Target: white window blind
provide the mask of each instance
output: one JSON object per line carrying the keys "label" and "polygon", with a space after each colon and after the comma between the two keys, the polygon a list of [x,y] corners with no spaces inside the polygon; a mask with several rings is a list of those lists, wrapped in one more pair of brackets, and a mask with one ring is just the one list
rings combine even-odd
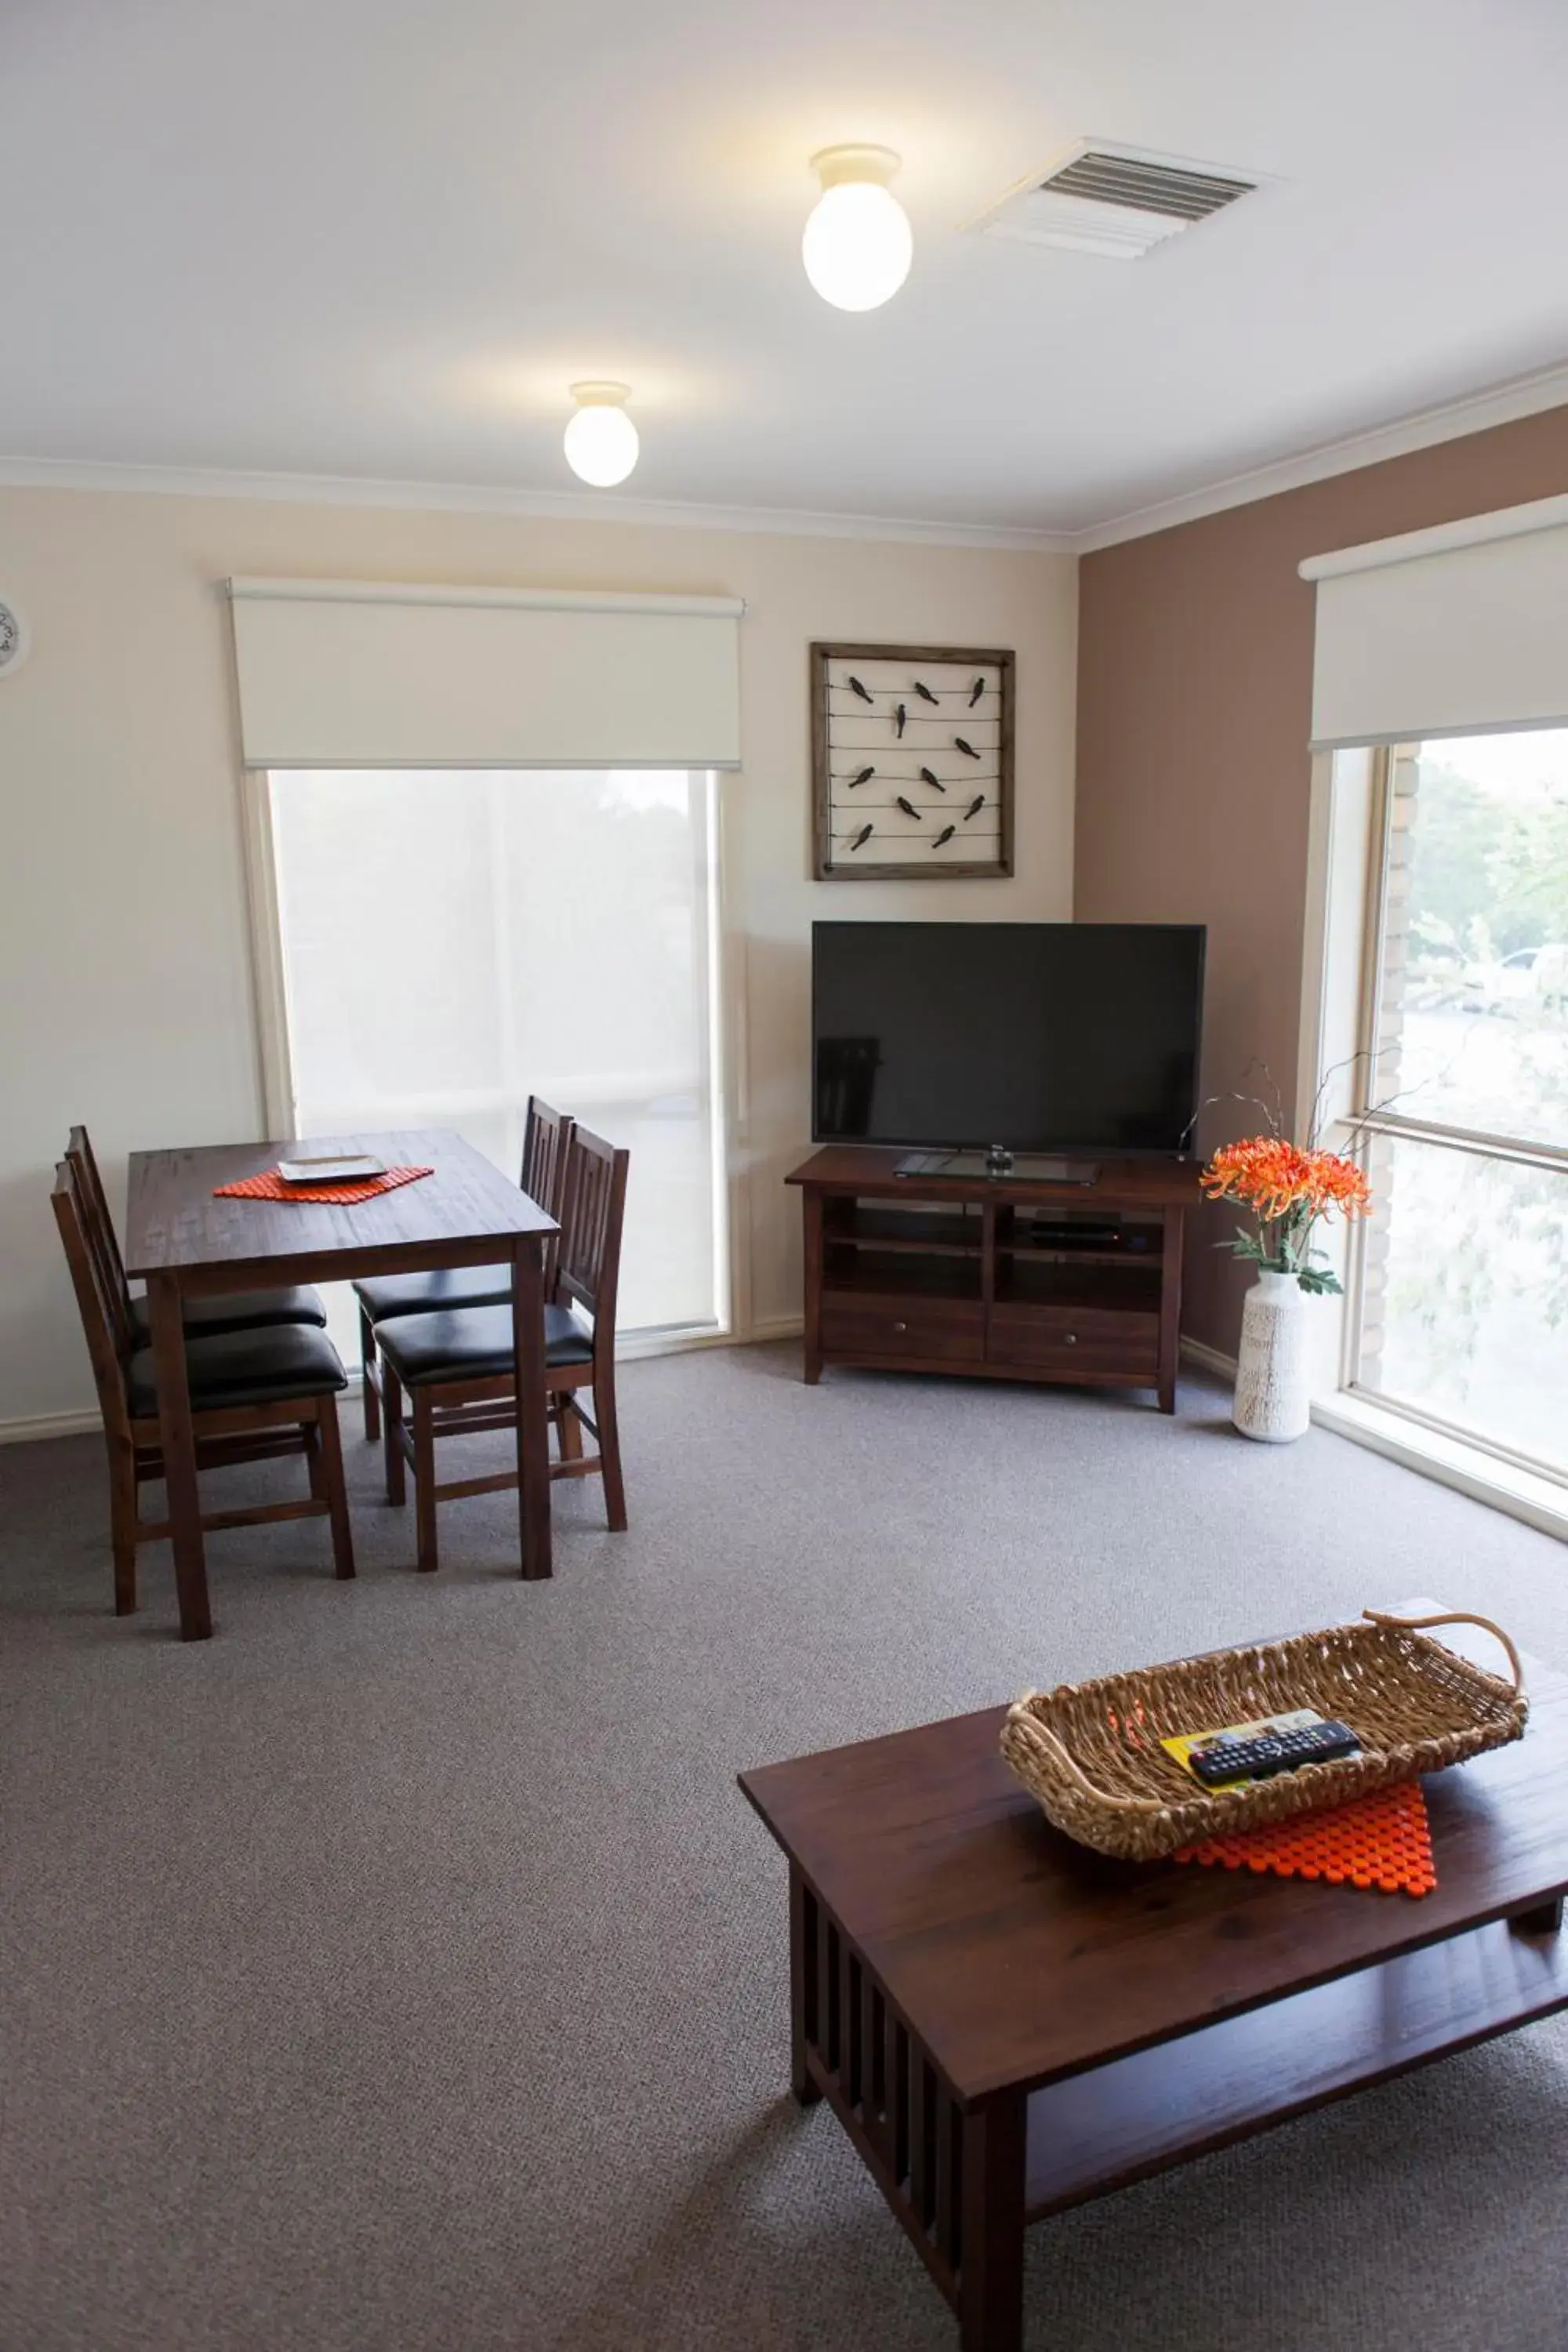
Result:
{"label": "white window blind", "polygon": [[1312,733],[1314,750],[1400,742],[1522,726],[1554,727],[1568,723],[1568,497],[1560,497],[1306,561],[1299,569],[1317,588]]}
{"label": "white window blind", "polygon": [[[631,1153],[617,1323],[623,1333],[719,1328],[727,1315],[723,1133],[718,1066],[717,786],[711,774],[665,771],[393,772],[278,772],[266,780],[286,1012],[292,1131],[306,1137],[450,1126],[504,1170],[519,1170],[527,1097],[537,1094]],[[357,1344],[351,1317],[341,1327],[345,1350]]]}
{"label": "white window blind", "polygon": [[738,599],[405,586],[363,583],[230,580],[244,765],[250,769],[422,767],[728,769],[740,763],[738,620],[744,607]]}

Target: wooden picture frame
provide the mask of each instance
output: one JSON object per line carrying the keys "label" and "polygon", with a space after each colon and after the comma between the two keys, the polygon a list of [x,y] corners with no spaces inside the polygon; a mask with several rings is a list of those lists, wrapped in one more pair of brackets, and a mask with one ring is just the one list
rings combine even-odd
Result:
{"label": "wooden picture frame", "polygon": [[813,642],[810,648],[814,803],[814,874],[819,880],[1006,878],[1014,874],[1015,656],[1008,650]]}

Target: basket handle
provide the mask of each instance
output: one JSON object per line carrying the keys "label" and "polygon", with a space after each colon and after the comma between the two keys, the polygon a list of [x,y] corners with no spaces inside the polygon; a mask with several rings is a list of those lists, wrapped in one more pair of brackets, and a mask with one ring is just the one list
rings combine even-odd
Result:
{"label": "basket handle", "polygon": [[1472,1624],[1491,1634],[1505,1650],[1512,1673],[1512,1696],[1517,1697],[1522,1689],[1523,1669],[1520,1654],[1511,1638],[1500,1626],[1489,1619],[1472,1612],[1454,1612],[1413,1618],[1367,1608],[1363,1613],[1364,1617],[1374,1623],[1395,1630],[1425,1630],[1452,1624]]}
{"label": "basket handle", "polygon": [[1089,1780],[1057,1735],[1029,1712],[1027,1697],[1008,1709],[1008,1723],[1037,1747],[1045,1750],[1088,1797],[1099,1804],[1124,1812],[1146,1812],[1165,1810],[1161,1800],[1130,1797],[1101,1789]]}

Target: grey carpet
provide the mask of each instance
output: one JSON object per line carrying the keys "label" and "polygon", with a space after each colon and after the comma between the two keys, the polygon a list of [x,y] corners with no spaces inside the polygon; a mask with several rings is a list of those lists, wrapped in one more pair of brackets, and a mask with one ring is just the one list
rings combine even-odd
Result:
{"label": "grey carpet", "polygon": [[[216,1640],[176,1643],[166,1549],[143,1554],[144,1613],[113,1620],[96,1441],[0,1451],[6,1769],[0,1926],[0,2344],[5,2352],[952,2352],[948,2313],[825,2108],[801,2116],[786,2096],[783,1864],[732,1784],[737,1768],[1005,1698],[1028,1682],[1081,1675],[1432,1591],[1501,1617],[1534,1649],[1568,1661],[1568,1591],[1560,1546],[1321,1432],[1291,1449],[1254,1448],[1228,1433],[1218,1391],[1188,1385],[1178,1419],[1087,1395],[837,1375],[808,1391],[788,1348],[694,1355],[629,1367],[623,1386],[632,1533],[606,1536],[596,1486],[557,1490],[557,1579],[531,1588],[508,1575],[509,1497],[447,1507],[440,1576],[414,1576],[410,1519],[378,1502],[372,1450],[351,1442],[361,1578],[331,1582],[320,1522],[213,1539]],[[1568,2282],[1568,2031],[1551,2023],[1037,2229],[1029,2241],[1028,2345],[1061,2352],[1560,2352]]]}

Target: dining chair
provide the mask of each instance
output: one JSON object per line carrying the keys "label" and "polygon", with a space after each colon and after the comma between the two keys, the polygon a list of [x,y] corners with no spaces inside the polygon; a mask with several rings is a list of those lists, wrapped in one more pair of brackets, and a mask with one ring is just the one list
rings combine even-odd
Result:
{"label": "dining chair", "polygon": [[[360,1309],[364,1435],[372,1442],[381,1434],[381,1380],[374,1328],[379,1323],[412,1314],[510,1303],[510,1266],[494,1265],[372,1277],[353,1285]],[[527,1105],[520,1189],[559,1221],[567,1152],[574,1128],[574,1119],[531,1095]],[[543,1276],[545,1298],[553,1297],[557,1244],[552,1237],[544,1246]]]}
{"label": "dining chair", "polygon": [[[310,1498],[203,1513],[203,1532],[314,1516],[330,1518],[335,1573],[343,1580],[355,1574],[336,1401],[348,1381],[341,1359],[323,1328],[296,1322],[189,1338],[186,1349],[198,1471],[297,1454],[305,1455]],[[170,1522],[141,1517],[140,1488],[163,1475],[153,1351],[133,1342],[91,1236],[91,1222],[75,1169],[68,1160],[58,1164],[52,1202],[87,1340],[109,1455],[110,1521],[116,1614],[136,1610],[136,1552],[141,1544],[170,1536]]]}
{"label": "dining chair", "polygon": [[[79,1124],[71,1129],[65,1157],[75,1175],[79,1198],[87,1224],[88,1243],[113,1303],[117,1328],[122,1323],[133,1348],[148,1345],[151,1335],[147,1299],[132,1297],[103,1183],[86,1127]],[[215,1336],[238,1330],[300,1323],[324,1328],[328,1317],[320,1292],[308,1286],[285,1286],[275,1289],[184,1298],[183,1326],[189,1336]]]}
{"label": "dining chair", "polygon": [[[554,1296],[545,1307],[545,1375],[550,1423],[556,1429],[559,1456],[550,1466],[552,1479],[602,1475],[609,1528],[624,1532],[627,1524],[615,1383],[616,1306],[629,1154],[579,1126],[568,1143]],[[435,1447],[438,1438],[516,1427],[512,1318],[510,1300],[395,1318],[374,1328],[383,1362],[386,1490],[389,1502],[405,1501],[405,1465],[414,1473],[418,1566],[422,1571],[437,1568],[437,1504],[444,1500],[516,1487],[516,1470],[437,1484]],[[582,1430],[596,1439],[598,1453],[584,1455]],[[592,1413],[579,1401],[583,1391],[591,1392]]]}

